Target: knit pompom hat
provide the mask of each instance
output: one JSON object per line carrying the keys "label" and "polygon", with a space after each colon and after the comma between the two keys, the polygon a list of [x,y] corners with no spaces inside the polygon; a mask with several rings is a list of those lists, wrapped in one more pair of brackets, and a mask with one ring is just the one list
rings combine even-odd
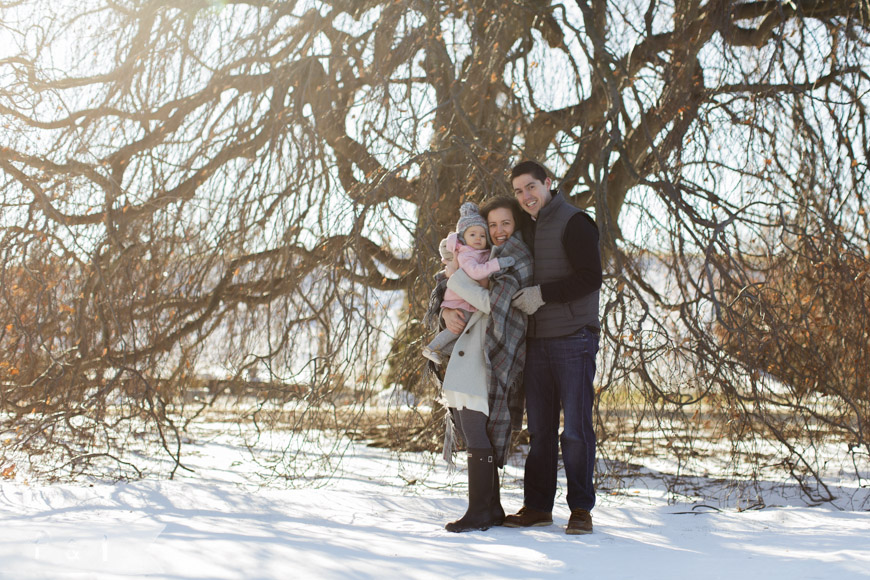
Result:
{"label": "knit pompom hat", "polygon": [[470,226],[481,226],[488,237],[487,224],[483,217],[479,213],[478,206],[472,202],[464,202],[460,208],[460,217],[457,223],[456,231],[461,242],[465,244],[464,233]]}

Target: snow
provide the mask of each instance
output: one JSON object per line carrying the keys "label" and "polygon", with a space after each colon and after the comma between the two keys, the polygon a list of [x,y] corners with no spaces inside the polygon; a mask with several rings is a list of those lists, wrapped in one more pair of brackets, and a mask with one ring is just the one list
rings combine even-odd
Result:
{"label": "snow", "polygon": [[[749,578],[782,579],[870,577],[870,515],[854,495],[843,505],[808,506],[792,499],[789,505],[741,511],[724,500],[674,502],[674,496],[652,481],[610,492],[602,490],[594,514],[595,533],[583,537],[564,534],[568,513],[560,488],[552,526],[528,529],[493,528],[485,532],[448,534],[443,523],[462,515],[465,505],[465,472],[452,473],[431,454],[396,454],[345,440],[332,448],[343,458],[328,465],[330,476],[262,479],[260,467],[242,447],[214,438],[195,442],[187,462],[196,472],[181,471],[174,481],[153,476],[133,482],[108,483],[95,480],[51,485],[28,483],[20,477],[0,483],[0,579],[147,577],[163,579],[411,578],[647,578]],[[520,459],[505,469],[502,502],[511,511],[522,503]]]}

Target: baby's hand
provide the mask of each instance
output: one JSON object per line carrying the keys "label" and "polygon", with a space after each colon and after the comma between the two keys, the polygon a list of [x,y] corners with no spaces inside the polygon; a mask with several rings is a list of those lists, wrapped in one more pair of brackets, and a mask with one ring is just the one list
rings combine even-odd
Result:
{"label": "baby's hand", "polygon": [[446,260],[442,259],[442,263],[445,267],[445,274],[448,278],[454,274],[458,268],[456,260]]}

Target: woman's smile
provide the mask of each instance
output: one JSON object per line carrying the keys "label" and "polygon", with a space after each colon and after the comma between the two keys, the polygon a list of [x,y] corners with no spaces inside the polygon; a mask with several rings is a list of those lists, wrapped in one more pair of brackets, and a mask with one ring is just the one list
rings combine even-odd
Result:
{"label": "woman's smile", "polygon": [[505,243],[510,236],[514,233],[516,226],[511,210],[507,208],[495,208],[490,211],[488,215],[488,225],[490,237],[494,246],[499,246]]}

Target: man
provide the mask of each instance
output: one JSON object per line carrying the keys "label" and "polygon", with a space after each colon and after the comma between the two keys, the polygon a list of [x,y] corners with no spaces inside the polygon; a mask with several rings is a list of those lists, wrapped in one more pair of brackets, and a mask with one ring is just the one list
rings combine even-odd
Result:
{"label": "man", "polygon": [[[543,166],[530,160],[513,167],[511,181],[517,200],[532,219],[524,237],[534,255],[534,285],[516,292],[512,304],[530,316],[527,334],[527,355],[524,375],[530,448],[525,464],[524,485],[524,504],[517,514],[507,516],[503,525],[510,527],[551,526],[557,479],[557,465],[560,440],[567,481],[567,502],[571,512],[566,534],[592,533],[591,510],[596,502],[593,482],[596,440],[592,420],[594,394],[593,385],[599,341],[600,325],[598,311],[602,272],[597,225],[587,214],[568,203],[559,191],[551,191],[552,182]],[[560,410],[564,412],[564,430],[559,438]]]}

